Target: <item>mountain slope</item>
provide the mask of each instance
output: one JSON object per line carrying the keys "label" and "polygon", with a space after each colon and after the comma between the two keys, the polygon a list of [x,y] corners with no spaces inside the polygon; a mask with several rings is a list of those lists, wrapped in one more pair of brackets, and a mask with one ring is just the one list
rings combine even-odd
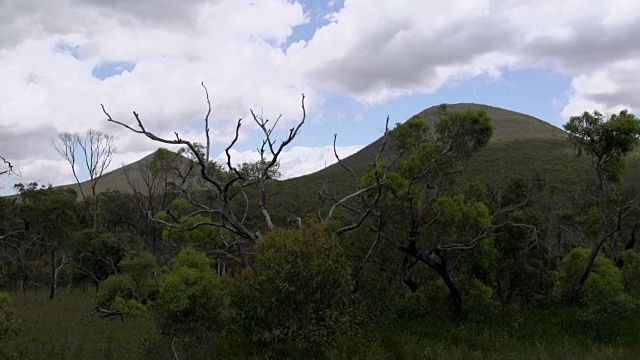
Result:
{"label": "mountain slope", "polygon": [[[534,177],[546,180],[549,185],[569,189],[586,184],[592,175],[590,160],[586,157],[577,157],[564,131],[539,119],[520,113],[486,105],[465,103],[449,105],[449,110],[484,109],[492,119],[494,134],[488,145],[472,157],[461,177],[461,183],[481,182],[499,184],[514,176]],[[317,193],[323,182],[328,182],[331,188],[342,194],[353,189],[353,178],[336,163],[317,172],[297,178],[269,183],[269,198],[291,213],[303,216],[312,209],[317,209],[319,200]],[[125,171],[129,172],[131,178],[135,181],[141,181],[139,169],[150,161],[153,153],[143,159],[104,175],[98,186],[99,191],[110,189],[124,191],[132,191],[125,176]],[[346,165],[361,172],[375,157],[382,142],[381,138],[343,160]],[[640,156],[636,151],[629,160],[627,178],[633,180],[638,179],[640,174]],[[433,120],[438,112],[435,106],[422,111],[419,115],[425,116],[429,120]],[[82,189],[89,189],[89,183],[85,182]]]}
{"label": "mountain slope", "polygon": [[[592,177],[591,160],[587,157],[576,157],[575,152],[564,131],[539,119],[520,113],[486,105],[465,103],[450,105],[448,110],[485,109],[492,119],[494,133],[488,145],[476,153],[470,160],[460,178],[461,185],[477,182],[497,185],[507,182],[511,177],[520,176],[545,180],[548,186],[565,190],[582,189]],[[327,181],[332,189],[342,194],[352,188],[353,180],[337,163],[315,173],[298,178],[287,180],[273,187],[276,198],[286,197],[292,209],[296,209],[303,215],[313,208],[311,200],[317,202],[317,191],[322,181]],[[361,172],[375,157],[382,142],[382,138],[343,160],[345,165]],[[627,183],[635,183],[640,177],[640,153],[637,151],[629,156],[627,176]],[[429,120],[434,120],[438,109],[434,106],[419,113]]]}

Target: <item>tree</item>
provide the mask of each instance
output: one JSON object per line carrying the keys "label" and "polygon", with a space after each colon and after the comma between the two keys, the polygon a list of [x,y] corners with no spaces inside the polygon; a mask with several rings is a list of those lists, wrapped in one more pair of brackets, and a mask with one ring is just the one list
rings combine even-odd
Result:
{"label": "tree", "polygon": [[[461,253],[473,249],[491,236],[494,229],[505,224],[497,221],[503,215],[528,202],[528,196],[520,203],[507,206],[499,206],[492,209],[485,203],[456,192],[452,186],[456,174],[460,173],[472,155],[487,144],[492,134],[491,119],[484,110],[448,111],[446,105],[442,105],[433,124],[420,116],[416,116],[386,132],[381,148],[369,171],[357,186],[356,191],[341,199],[333,198],[334,204],[325,221],[333,216],[338,206],[355,215],[356,220],[337,232],[348,231],[365,226],[377,235],[365,257],[365,262],[381,239],[386,240],[405,255],[400,266],[406,272],[418,263],[422,263],[437,273],[446,286],[450,294],[452,312],[455,318],[463,316],[463,296],[461,288],[451,271]],[[388,140],[396,156],[383,161],[380,157]],[[408,276],[403,279],[411,290],[416,290],[420,284]],[[364,195],[365,200],[359,204],[353,200]],[[342,164],[349,172],[354,172]]]}
{"label": "tree", "polygon": [[[189,189],[188,182],[183,182],[180,191],[196,210],[180,219],[171,217],[171,221],[161,221],[164,225],[185,230],[194,229],[200,226],[210,225],[226,229],[229,238],[224,240],[225,247],[219,251],[228,253],[230,259],[237,259],[242,266],[250,266],[245,248],[255,244],[262,230],[272,230],[274,226],[267,208],[266,184],[277,165],[279,157],[284,149],[295,139],[306,119],[306,114],[303,94],[302,99],[302,120],[290,129],[286,137],[278,145],[273,133],[278,122],[277,120],[270,126],[268,119],[251,112],[254,121],[262,131],[264,137],[259,151],[263,160],[257,176],[249,177],[234,165],[229,152],[238,140],[242,119],[237,120],[234,138],[225,150],[227,156],[226,171],[220,172],[220,166],[210,159],[210,150],[211,142],[209,130],[209,120],[211,112],[211,105],[207,88],[202,84],[205,91],[207,106],[207,112],[204,118],[204,134],[207,142],[201,144],[183,139],[176,133],[175,139],[163,138],[146,129],[139,114],[133,113],[137,123],[137,129],[115,119],[108,113],[103,104],[102,109],[108,121],[122,126],[133,132],[144,135],[153,140],[161,143],[185,146],[199,168],[200,178],[205,186],[211,191],[206,202],[198,201],[193,190]],[[244,222],[251,202],[244,189],[256,185],[260,192],[258,206],[264,222],[264,229],[249,226]],[[182,223],[187,219],[198,215],[206,215],[209,220],[186,226]],[[234,201],[238,195],[242,196],[241,200]],[[237,205],[244,202],[244,206]]]}
{"label": "tree", "polygon": [[637,205],[640,198],[640,193],[630,196],[625,196],[626,200],[622,200],[621,184],[627,155],[635,149],[640,139],[640,120],[626,110],[622,110],[619,114],[613,114],[607,120],[598,110],[592,113],[586,112],[579,116],[571,117],[564,127],[568,134],[568,139],[574,146],[578,156],[585,154],[592,159],[595,173],[595,186],[588,191],[587,207],[594,216],[590,219],[592,224],[597,223],[597,227],[587,231],[587,235],[593,238],[593,246],[584,269],[567,295],[567,300],[571,305],[578,300],[580,293],[591,273],[598,255],[605,243],[610,240],[616,257],[620,256],[618,236],[622,231],[628,216]]}
{"label": "tree", "polygon": [[97,228],[98,205],[97,198],[97,185],[104,172],[110,164],[116,151],[115,142],[115,138],[111,135],[106,134],[97,130],[90,129],[83,133],[72,133],[65,132],[58,135],[58,141],[54,141],[53,145],[59,155],[69,162],[80,193],[86,203],[87,198],[82,187],[77,173],[76,166],[83,159],[76,159],[79,150],[84,160],[84,167],[88,172],[91,190],[93,229]]}
{"label": "tree", "polygon": [[125,166],[123,169],[127,182],[132,190],[136,200],[135,205],[137,214],[139,234],[148,245],[151,252],[155,253],[158,249],[158,244],[162,226],[153,220],[151,216],[166,208],[178,195],[179,184],[181,184],[197,175],[193,162],[189,161],[179,154],[160,147],[153,154],[150,159],[139,163],[137,168],[138,172],[132,172],[130,166]]}
{"label": "tree", "polygon": [[78,226],[77,199],[77,193],[71,189],[55,189],[51,187],[40,186],[36,183],[32,183],[27,186],[18,183],[15,187],[19,192],[22,203],[19,210],[19,215],[22,219],[24,224],[24,230],[33,236],[37,241],[50,255],[50,299],[54,298],[59,276],[62,270],[68,263],[70,259],[68,255],[68,240],[76,230]]}

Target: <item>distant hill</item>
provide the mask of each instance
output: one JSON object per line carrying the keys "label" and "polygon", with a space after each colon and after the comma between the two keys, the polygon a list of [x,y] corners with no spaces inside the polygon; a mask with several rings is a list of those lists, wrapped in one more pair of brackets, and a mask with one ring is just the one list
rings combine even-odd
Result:
{"label": "distant hill", "polygon": [[[470,109],[485,109],[492,119],[494,130],[493,135],[488,145],[473,156],[460,177],[461,185],[477,182],[495,184],[504,183],[515,176],[544,179],[548,185],[558,189],[570,190],[582,187],[592,178],[592,170],[589,157],[576,157],[573,147],[568,141],[566,133],[561,129],[532,116],[504,109],[481,104],[461,103],[447,106],[450,111]],[[314,208],[313,203],[318,201],[317,191],[322,181],[328,181],[332,189],[343,189],[353,183],[351,177],[336,163],[315,173],[298,178],[287,180],[277,186],[273,186],[274,197],[286,197],[292,209],[297,209],[297,213],[303,214]],[[382,137],[344,160],[344,164],[356,170],[361,170],[374,159],[382,142]],[[627,183],[637,183],[640,178],[640,152],[637,151],[631,155],[627,164]],[[437,105],[418,113],[430,120],[434,120],[437,113]]]}
{"label": "distant hill", "polygon": [[[115,190],[125,192],[133,192],[131,184],[141,191],[144,187],[144,182],[141,169],[146,169],[153,159],[155,154],[159,149],[139,160],[106,173],[100,178],[96,187],[98,193],[110,190]],[[89,196],[91,189],[90,181],[86,180],[80,184],[85,195]],[[79,196],[81,196],[76,183],[59,186],[60,187],[68,187],[77,191]],[[185,167],[190,160],[176,154]],[[163,149],[165,152],[170,150]]]}
{"label": "distant hill", "polygon": [[[564,131],[546,122],[528,115],[500,108],[479,104],[464,103],[449,105],[449,110],[484,109],[492,119],[494,134],[488,145],[472,157],[461,177],[462,183],[477,181],[492,183],[501,183],[514,176],[536,177],[545,179],[551,185],[568,188],[585,183],[592,175],[589,158],[585,157],[577,158],[571,144],[567,140],[567,136]],[[349,175],[336,163],[314,173],[296,178],[273,182],[270,186],[270,198],[276,198],[288,204],[286,208],[290,213],[305,214],[310,209],[317,208],[318,200],[317,192],[322,181],[329,181],[333,188],[346,192],[353,182]],[[128,172],[134,181],[141,181],[139,169],[150,161],[153,153],[136,162],[105,174],[98,184],[98,191],[110,190],[131,191],[124,172]],[[346,165],[360,171],[374,159],[383,138],[376,141],[343,160]],[[640,178],[640,156],[636,151],[629,161],[627,178],[633,181]],[[429,120],[435,119],[437,107],[433,106],[419,113]],[[89,183],[82,183],[83,189],[89,189]]]}

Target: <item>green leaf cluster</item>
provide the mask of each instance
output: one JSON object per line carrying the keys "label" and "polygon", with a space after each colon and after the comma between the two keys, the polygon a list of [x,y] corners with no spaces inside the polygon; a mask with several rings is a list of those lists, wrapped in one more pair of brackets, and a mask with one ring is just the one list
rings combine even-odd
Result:
{"label": "green leaf cluster", "polygon": [[232,304],[239,327],[242,332],[249,335],[250,340],[256,344],[277,351],[287,348],[291,351],[303,351],[317,348],[322,344],[331,343],[337,335],[349,333],[353,327],[350,305],[352,298],[352,269],[336,237],[319,225],[298,229],[278,229],[267,234],[257,245],[254,269],[245,271],[234,283],[232,294]]}

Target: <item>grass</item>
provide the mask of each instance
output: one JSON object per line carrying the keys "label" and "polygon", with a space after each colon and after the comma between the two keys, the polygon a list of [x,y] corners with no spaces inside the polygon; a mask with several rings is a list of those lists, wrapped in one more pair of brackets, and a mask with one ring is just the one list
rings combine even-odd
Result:
{"label": "grass", "polygon": [[144,346],[144,340],[155,332],[154,325],[151,319],[126,320],[123,322],[117,317],[93,321],[89,318],[78,320],[81,316],[89,312],[94,306],[94,292],[90,291],[84,293],[79,290],[73,291],[65,290],[49,302],[47,292],[42,291],[37,295],[31,292],[11,294],[19,323],[17,336],[8,344],[9,352],[14,354],[17,359],[40,360],[75,359],[116,359],[121,360],[138,359]]}
{"label": "grass", "polygon": [[[640,317],[635,317],[627,337],[604,340],[590,334],[573,330],[566,323],[571,321],[576,311],[558,308],[549,310],[534,310],[521,313],[508,311],[498,314],[484,322],[458,325],[443,321],[435,321],[428,318],[398,319],[364,328],[358,336],[345,336],[334,346],[324,349],[323,359],[408,359],[532,359],[636,359],[640,349]],[[170,341],[159,336],[150,318],[120,321],[116,318],[93,321],[79,318],[93,307],[93,292],[67,291],[60,292],[57,298],[49,302],[46,293],[11,294],[20,322],[18,335],[9,343],[8,350],[18,359],[119,359],[174,359]],[[204,341],[193,344],[176,342],[176,349],[181,359],[241,359],[248,358],[257,359],[268,358],[258,354],[249,354],[237,340],[221,338],[213,341]]]}
{"label": "grass", "polygon": [[[505,316],[482,323],[459,325],[443,322],[430,322],[426,319],[400,320],[366,330],[364,336],[356,341],[350,340],[342,342],[336,349],[329,351],[329,359],[497,359],[633,359],[637,359],[640,348],[640,337],[638,333],[630,333],[628,338],[604,341],[588,334],[568,330],[564,323],[572,321],[570,317],[562,313],[562,309],[528,311],[520,317]],[[639,323],[633,327],[638,331]]]}

